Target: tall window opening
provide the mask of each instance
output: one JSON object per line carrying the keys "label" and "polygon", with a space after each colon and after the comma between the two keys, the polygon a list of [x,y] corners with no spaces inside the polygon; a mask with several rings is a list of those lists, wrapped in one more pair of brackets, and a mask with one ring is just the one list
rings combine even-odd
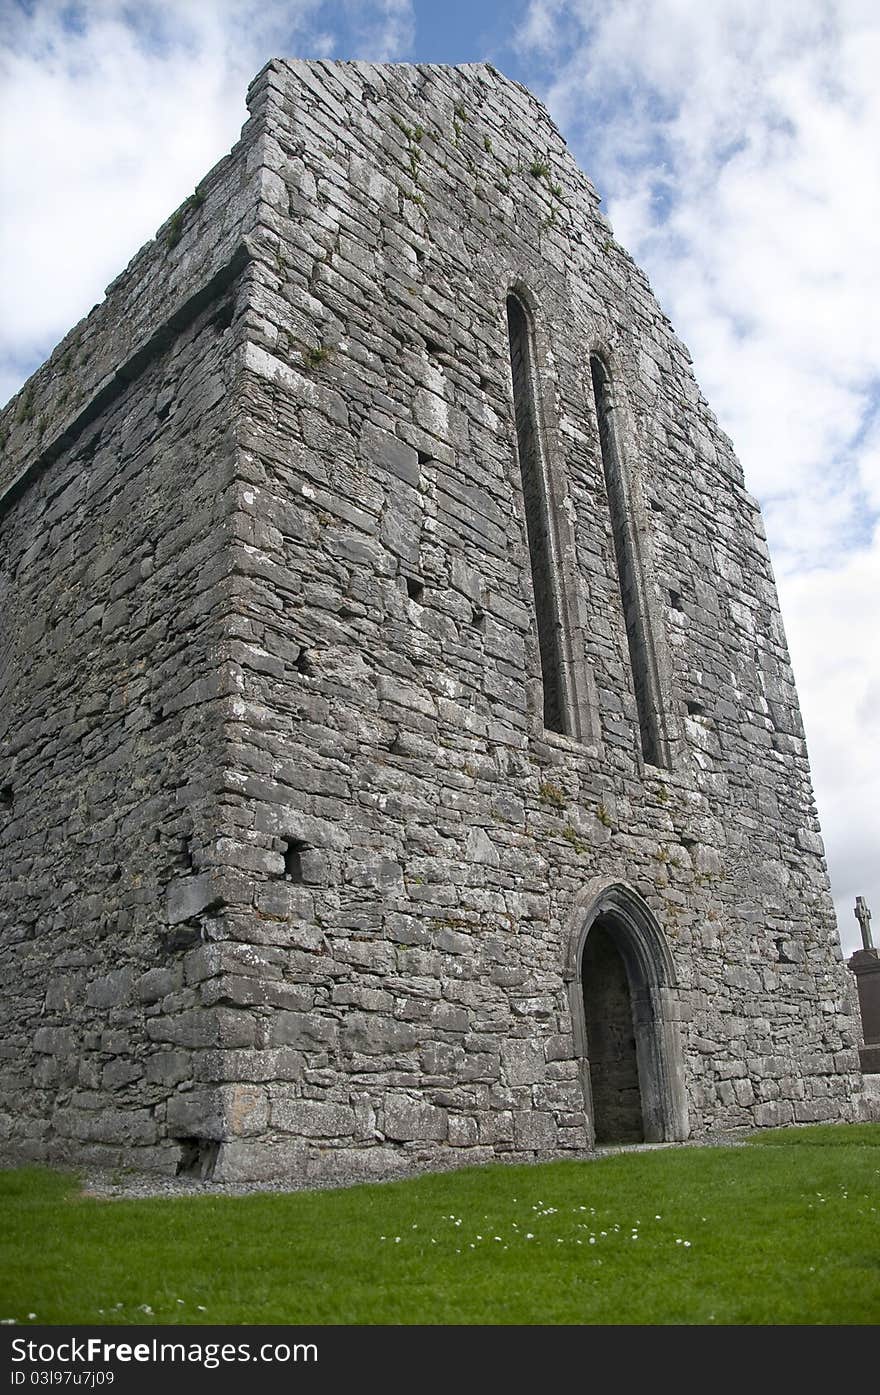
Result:
{"label": "tall window opening", "polygon": [[546,729],[562,733],[570,731],[562,673],[562,629],[544,455],[537,401],[532,332],[526,312],[516,295],[507,298],[507,311],[518,455],[522,480],[528,545],[534,594],[543,686],[543,718]]}
{"label": "tall window opening", "polygon": [[655,765],[666,765],[659,725],[659,690],[646,620],[640,572],[631,525],[631,510],[621,466],[615,430],[610,378],[603,362],[596,356],[591,356],[590,365],[599,428],[600,446],[611,520],[618,578],[637,708],[642,752],[645,761]]}

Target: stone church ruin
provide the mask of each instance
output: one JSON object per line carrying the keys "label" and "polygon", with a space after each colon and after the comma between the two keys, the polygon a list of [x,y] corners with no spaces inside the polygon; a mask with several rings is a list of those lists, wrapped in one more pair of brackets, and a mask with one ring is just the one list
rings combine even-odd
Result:
{"label": "stone church ruin", "polygon": [[535,97],[491,68],[272,61],[252,83],[243,135],[8,406],[0,424],[0,814],[3,1148],[15,1158],[104,1161],[226,1179],[387,1175],[404,1165],[583,1152],[601,1141],[680,1140],[717,1129],[858,1117],[859,1027],[853,989],[841,957],[798,707],[759,510],[693,378],[688,354],[599,211],[597,195]]}

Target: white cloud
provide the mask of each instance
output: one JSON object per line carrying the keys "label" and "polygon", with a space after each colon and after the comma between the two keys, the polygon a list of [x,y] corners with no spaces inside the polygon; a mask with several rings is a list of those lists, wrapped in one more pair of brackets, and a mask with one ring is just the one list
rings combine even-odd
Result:
{"label": "white cloud", "polygon": [[371,57],[399,57],[413,37],[411,0],[372,0],[343,6],[308,0],[141,0],[136,8],[120,0],[90,0],[78,5],[59,0],[36,0],[30,11],[4,6],[0,26],[0,187],[3,191],[0,225],[0,261],[7,271],[0,303],[0,403],[4,402],[61,337],[103,294],[104,288],[236,139],[246,115],[244,96],[249,81],[270,56],[327,57],[339,42],[339,27],[351,19],[358,31],[349,41]]}
{"label": "white cloud", "polygon": [[875,930],[880,918],[880,892],[877,731],[880,708],[880,664],[865,648],[877,631],[877,599],[880,595],[880,546],[851,553],[836,570],[789,575],[780,586],[790,647],[799,682],[801,701],[841,930],[849,948],[860,947],[859,930],[852,911],[856,895],[865,895],[875,914]]}
{"label": "white cloud", "polygon": [[531,0],[519,36],[530,82],[541,90],[581,162],[605,196],[617,236],[649,273],[662,303],[693,353],[698,379],[743,462],[748,483],[763,502],[805,718],[819,808],[846,949],[859,944],[851,900],[864,893],[880,916],[880,742],[876,737],[880,674],[876,611],[880,565],[880,315],[880,262],[875,253],[880,214],[880,10],[873,0],[614,0]]}
{"label": "white cloud", "polygon": [[415,20],[411,0],[376,0],[371,4],[364,5],[361,0],[346,0],[346,9],[353,24],[353,38],[357,51],[373,62],[393,61],[409,54],[415,35]]}

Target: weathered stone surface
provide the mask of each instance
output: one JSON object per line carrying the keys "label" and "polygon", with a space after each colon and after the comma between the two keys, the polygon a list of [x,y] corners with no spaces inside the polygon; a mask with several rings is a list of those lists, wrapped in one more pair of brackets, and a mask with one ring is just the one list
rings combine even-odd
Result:
{"label": "weathered stone surface", "polygon": [[291,1100],[283,1098],[271,1102],[271,1121],[274,1128],[305,1138],[337,1138],[350,1136],[354,1128],[354,1111],[349,1106],[312,1099]]}
{"label": "weathered stone surface", "polygon": [[169,1099],[166,1111],[166,1124],[171,1136],[201,1138],[216,1140],[222,1139],[228,1134],[222,1098],[218,1090],[192,1090],[184,1093],[175,1093]]}
{"label": "weathered stone surface", "polygon": [[175,925],[192,918],[204,911],[217,900],[212,874],[204,874],[197,877],[187,877],[176,880],[169,885],[166,895],[166,917],[168,925]]}
{"label": "weathered stone surface", "polygon": [[[275,62],[255,79],[242,138],[0,417],[0,589],[3,605],[0,723],[0,1084],[7,1151],[31,1158],[110,1157],[164,1170],[196,1165],[221,1178],[390,1174],[414,1154],[464,1160],[585,1148],[591,1142],[604,1046],[588,1062],[589,1017],[612,1000],[595,953],[582,958],[588,919],[610,887],[637,909],[644,938],[619,916],[602,923],[621,955],[611,1035],[628,1057],[647,1131],[761,1126],[876,1112],[860,1088],[855,998],[840,956],[793,682],[757,507],[645,279],[608,233],[595,192],[537,101],[491,68]],[[562,721],[546,727],[547,635],[540,609],[562,637]],[[532,321],[524,340],[509,336],[504,301],[515,286]],[[605,410],[588,362],[596,348],[613,374],[613,409]],[[647,1045],[664,1054],[678,1103],[661,1100]],[[603,455],[599,417],[617,435],[618,476]]]}
{"label": "weathered stone surface", "polygon": [[115,1007],[125,1002],[129,995],[132,981],[132,970],[124,968],[92,981],[86,993],[86,1002],[88,1006],[104,1009]]}
{"label": "weathered stone surface", "polygon": [[448,1127],[446,1111],[417,1099],[389,1093],[385,1098],[381,1115],[383,1130],[386,1137],[394,1141],[406,1143],[442,1140],[446,1138]]}

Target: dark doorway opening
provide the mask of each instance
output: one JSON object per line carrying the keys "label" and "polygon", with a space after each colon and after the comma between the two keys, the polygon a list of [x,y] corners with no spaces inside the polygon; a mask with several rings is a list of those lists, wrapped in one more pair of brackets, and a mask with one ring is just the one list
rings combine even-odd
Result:
{"label": "dark doorway opening", "polygon": [[623,882],[597,879],[579,894],[572,912],[565,970],[590,1135],[599,1142],[671,1142],[689,1137],[687,1097],[679,1027],[680,1011],[674,959],[653,911],[635,889]]}
{"label": "dark doorway opening", "polygon": [[597,1143],[628,1143],[644,1141],[645,1135],[638,1063],[637,1037],[630,983],[626,964],[615,943],[612,925],[603,917],[594,922],[587,937],[582,958],[582,984],[595,1138]]}

